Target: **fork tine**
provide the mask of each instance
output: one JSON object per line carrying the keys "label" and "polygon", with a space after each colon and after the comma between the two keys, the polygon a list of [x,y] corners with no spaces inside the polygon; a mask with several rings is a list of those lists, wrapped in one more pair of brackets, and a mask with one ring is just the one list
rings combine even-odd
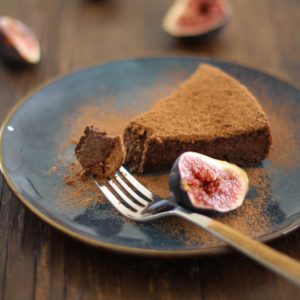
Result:
{"label": "fork tine", "polygon": [[116,209],[122,214],[129,217],[136,218],[137,216],[137,214],[131,210],[126,207],[120,200],[116,198],[114,194],[104,185],[100,185],[93,177],[93,179],[96,185],[100,190],[103,194]]}
{"label": "fork tine", "polygon": [[139,210],[141,209],[141,206],[138,205],[134,202],[128,197],[122,191],[112,180],[109,180],[107,181],[111,188],[119,195],[121,199],[125,202],[131,207],[138,211]]}
{"label": "fork tine", "polygon": [[138,181],[122,166],[121,166],[119,170],[119,171],[134,188],[143,195],[149,199],[149,201],[152,201],[158,197],[146,188]]}
{"label": "fork tine", "polygon": [[141,197],[136,193],[135,193],[133,189],[128,186],[125,182],[119,175],[117,172],[115,175],[115,178],[117,181],[124,189],[129,194],[139,203],[143,206],[145,206],[149,204],[149,201],[148,201]]}

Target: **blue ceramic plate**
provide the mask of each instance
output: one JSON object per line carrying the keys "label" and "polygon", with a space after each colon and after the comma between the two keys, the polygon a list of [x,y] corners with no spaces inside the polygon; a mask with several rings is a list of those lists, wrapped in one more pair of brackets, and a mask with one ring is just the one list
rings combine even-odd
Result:
{"label": "blue ceramic plate", "polygon": [[[65,171],[64,167],[74,159],[72,145],[67,149],[60,159],[60,172],[49,172],[52,166],[57,163],[57,148],[69,135],[72,125],[66,125],[66,117],[78,117],[77,105],[98,105],[102,107],[106,105],[119,114],[131,107],[138,111],[142,111],[149,107],[149,99],[160,97],[167,94],[194,71],[200,63],[208,63],[217,66],[236,77],[250,89],[260,100],[270,118],[273,132],[274,144],[271,156],[260,165],[248,171],[254,176],[254,181],[243,206],[235,212],[216,217],[247,232],[256,238],[265,241],[275,238],[297,227],[300,222],[300,186],[299,182],[300,164],[300,128],[299,124],[300,100],[300,92],[286,83],[263,73],[238,65],[209,59],[195,58],[151,58],[116,62],[86,69],[67,76],[55,81],[29,96],[15,107],[2,126],[1,135],[1,169],[8,183],[23,204],[44,221],[68,235],[89,244],[112,250],[130,253],[164,256],[169,255],[180,256],[217,253],[226,249],[224,245],[204,235],[197,235],[196,229],[178,220],[167,220],[143,224],[136,224],[123,218],[105,201],[97,201],[97,194],[91,196],[95,198],[94,205],[72,205],[76,199],[64,203],[57,193],[58,188],[63,188]],[[76,198],[76,192],[69,196]],[[261,224],[258,231],[256,224]]]}

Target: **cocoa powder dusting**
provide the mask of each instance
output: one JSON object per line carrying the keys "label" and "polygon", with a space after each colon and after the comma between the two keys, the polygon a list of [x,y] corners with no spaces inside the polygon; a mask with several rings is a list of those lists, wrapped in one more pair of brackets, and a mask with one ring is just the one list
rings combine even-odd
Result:
{"label": "cocoa powder dusting", "polygon": [[275,105],[270,101],[266,101],[264,104],[264,108],[268,116],[270,122],[272,135],[273,135],[273,141],[272,150],[270,154],[270,158],[273,167],[283,167],[287,168],[296,166],[294,164],[299,164],[299,160],[298,153],[299,145],[297,140],[295,136],[295,128],[299,128],[300,124],[300,119],[293,117],[293,114],[300,115],[300,111],[299,106],[295,107],[291,107],[293,106],[287,102],[282,103],[282,105]]}
{"label": "cocoa powder dusting", "polygon": [[[66,162],[66,152],[73,151],[75,145],[87,125],[94,125],[113,135],[122,134],[129,120],[139,112],[140,108],[129,107],[120,113],[115,110],[113,106],[94,104],[89,104],[82,106],[78,106],[74,115],[66,116],[65,125],[70,128],[70,132],[63,142],[57,148],[57,163],[48,172],[64,175],[65,184],[56,192],[64,205],[79,206],[86,206],[105,201],[96,187],[88,178],[82,178],[82,172],[80,166],[74,159]],[[273,219],[279,217],[270,215],[267,208],[276,205],[271,198],[269,174],[263,167],[246,169],[250,183],[250,189],[242,206],[236,210],[225,214],[212,215],[217,219],[252,236],[258,236],[266,232],[270,229]],[[281,108],[270,103],[263,105],[271,123],[273,142],[273,147],[270,155],[272,167],[288,167],[295,163],[292,159],[295,155],[299,146],[295,138],[293,128],[295,128],[289,118],[289,108]],[[186,221],[178,218],[170,218],[157,221],[153,225],[163,232],[176,236],[180,236],[186,244],[202,244],[213,246],[221,243],[209,234]],[[169,194],[167,173],[158,175],[139,175],[135,177],[155,193],[162,197],[167,197]]]}
{"label": "cocoa powder dusting", "polygon": [[95,198],[97,201],[102,201],[103,198],[99,191],[93,183],[89,179],[85,177],[81,167],[77,161],[75,161],[65,166],[61,166],[61,175],[66,174],[62,177],[65,183],[59,186],[56,192],[58,197],[63,205],[74,207],[89,206],[95,204]]}

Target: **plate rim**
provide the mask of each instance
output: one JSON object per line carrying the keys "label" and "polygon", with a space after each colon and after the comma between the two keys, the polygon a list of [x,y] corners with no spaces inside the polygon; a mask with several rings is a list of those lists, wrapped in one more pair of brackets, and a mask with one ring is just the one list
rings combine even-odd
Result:
{"label": "plate rim", "polygon": [[[130,254],[142,256],[167,257],[209,256],[228,252],[232,251],[230,247],[225,244],[223,245],[207,247],[196,249],[188,249],[184,250],[176,249],[168,249],[164,250],[154,249],[149,249],[119,245],[112,243],[94,239],[74,231],[66,226],[60,224],[36,207],[24,196],[18,190],[10,178],[4,165],[3,152],[4,135],[6,127],[16,112],[35,94],[45,88],[59,81],[76,74],[101,67],[113,64],[118,64],[126,62],[140,62],[150,60],[166,60],[170,59],[181,60],[201,60],[207,62],[213,62],[241,67],[260,74],[266,77],[277,80],[288,86],[296,91],[300,93],[300,90],[287,81],[276,76],[252,67],[226,60],[202,56],[150,56],[152,57],[133,58],[122,60],[116,60],[89,66],[49,79],[26,94],[17,101],[9,111],[2,123],[0,129],[0,170],[6,182],[15,195],[18,200],[37,217],[44,222],[65,235],[83,243],[109,251],[120,253]],[[300,218],[287,226],[275,232],[258,237],[253,239],[263,242],[268,242],[290,233],[300,226]]]}

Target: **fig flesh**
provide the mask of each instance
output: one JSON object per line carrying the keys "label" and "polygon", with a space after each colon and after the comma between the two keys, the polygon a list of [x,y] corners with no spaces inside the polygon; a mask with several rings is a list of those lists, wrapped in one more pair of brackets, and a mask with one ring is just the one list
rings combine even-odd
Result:
{"label": "fig flesh", "polygon": [[5,16],[0,16],[0,53],[4,59],[10,62],[17,63],[19,62],[31,64],[37,64],[40,60],[40,47],[37,39],[33,32],[25,24],[20,21],[16,19]]}
{"label": "fig flesh", "polygon": [[244,170],[235,165],[229,163],[225,161],[217,160],[201,154],[193,152],[186,152],[177,158],[171,170],[169,177],[169,184],[170,190],[175,201],[182,206],[195,210],[212,210],[220,212],[227,212],[238,208],[243,202],[248,190],[248,177]]}
{"label": "fig flesh", "polygon": [[227,0],[176,0],[175,2],[167,12],[163,20],[162,28],[171,35],[177,37],[193,37],[206,35],[222,28],[227,24],[232,14],[231,8]]}

